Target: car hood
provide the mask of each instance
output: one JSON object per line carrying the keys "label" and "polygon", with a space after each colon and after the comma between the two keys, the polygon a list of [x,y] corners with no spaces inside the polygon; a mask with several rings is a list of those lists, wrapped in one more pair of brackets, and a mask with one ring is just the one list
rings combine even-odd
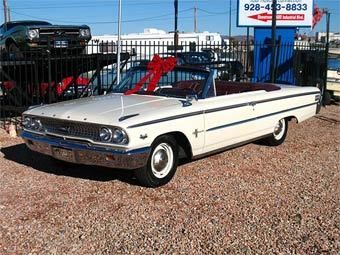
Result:
{"label": "car hood", "polygon": [[153,96],[137,95],[131,95],[127,96],[120,94],[111,94],[103,96],[96,96],[74,100],[48,105],[41,106],[28,110],[24,114],[68,120],[79,121],[84,121],[92,123],[99,123],[109,125],[122,125],[136,121],[136,119],[145,118],[148,116],[153,115],[164,114],[167,108],[171,108],[176,105],[182,105],[179,99]]}
{"label": "car hood", "polygon": [[85,29],[89,29],[90,28],[86,25],[30,25],[26,27],[32,28],[36,28],[51,29],[79,29],[81,28]]}

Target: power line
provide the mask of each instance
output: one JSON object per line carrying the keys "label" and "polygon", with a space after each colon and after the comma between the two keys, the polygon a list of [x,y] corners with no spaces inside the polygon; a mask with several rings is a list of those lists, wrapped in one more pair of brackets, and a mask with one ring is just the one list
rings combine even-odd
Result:
{"label": "power line", "polygon": [[[96,22],[80,21],[76,22],[74,21],[60,20],[48,18],[39,17],[22,13],[18,12],[12,10],[12,12],[18,15],[19,15],[31,18],[38,19],[46,20],[54,22],[71,23],[76,24],[80,23],[93,24],[114,24],[118,22],[116,21],[102,21]],[[163,20],[165,20],[160,18],[171,16],[174,14],[170,13],[168,14],[166,14],[148,17],[140,18],[138,19],[124,20],[121,22],[126,23],[136,22],[145,21]],[[179,12],[179,13],[183,13],[187,12],[192,11],[192,8],[188,8]]]}
{"label": "power line", "polygon": [[[113,1],[96,1],[95,4],[92,0],[91,2],[83,2],[80,4],[74,4],[76,3],[64,5],[66,4],[62,4],[42,5],[35,5],[23,6],[20,3],[20,7],[13,7],[10,9],[21,10],[30,10],[51,9],[60,9],[81,8],[98,8],[115,7],[114,3],[111,2]],[[132,5],[134,6],[139,5],[168,5],[169,3],[170,2],[163,1],[155,2],[157,1],[149,2],[150,3],[143,1],[144,2],[139,1],[135,1],[133,2],[132,1],[122,4],[127,6]],[[194,2],[194,0],[192,1],[186,1],[189,2]]]}
{"label": "power line", "polygon": [[[229,11],[221,12],[214,12],[199,8],[197,9],[199,10],[206,13],[216,15],[224,15],[229,13]],[[235,9],[231,9],[232,12],[236,12],[237,11],[236,7]]]}
{"label": "power line", "polygon": [[[108,21],[92,22],[80,21],[80,22],[55,20],[54,19],[44,18],[30,15],[22,14],[17,12],[11,11],[11,12],[16,14],[19,15],[36,19],[49,21],[52,22],[56,22],[72,24],[79,24],[98,25],[113,24],[117,24],[117,21]],[[128,23],[139,22],[146,21],[144,22],[151,21],[162,21],[173,20],[173,18],[163,18],[168,16],[170,15],[164,15],[159,18],[155,18],[151,17],[138,19],[130,20],[123,20],[122,23]],[[203,18],[210,17],[214,17],[217,15],[215,14],[210,14],[206,15],[202,15],[199,17]],[[180,17],[181,20],[188,19],[192,19],[192,16],[184,16]],[[223,14],[218,14],[218,16],[219,16]]]}

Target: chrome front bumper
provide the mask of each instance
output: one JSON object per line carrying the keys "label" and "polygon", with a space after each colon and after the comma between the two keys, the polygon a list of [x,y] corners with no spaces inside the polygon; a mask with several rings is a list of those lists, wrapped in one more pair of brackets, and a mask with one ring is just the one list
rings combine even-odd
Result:
{"label": "chrome front bumper", "polygon": [[61,138],[35,134],[24,130],[21,135],[28,147],[32,150],[64,161],[88,165],[92,165],[123,169],[136,169],[146,165],[150,153],[150,149],[149,147],[133,150],[120,150],[109,147],[96,146],[89,143],[71,140],[65,140]]}

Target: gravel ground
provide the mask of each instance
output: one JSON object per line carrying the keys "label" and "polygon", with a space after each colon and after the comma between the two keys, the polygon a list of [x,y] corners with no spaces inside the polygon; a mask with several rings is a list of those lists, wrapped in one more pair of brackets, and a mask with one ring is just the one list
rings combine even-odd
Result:
{"label": "gravel ground", "polygon": [[251,144],[193,162],[183,164],[178,170],[176,177],[169,185],[156,189],[141,188],[128,172],[101,168],[78,166],[64,166],[50,161],[47,157],[29,152],[18,138],[11,138],[0,129],[0,254],[340,254],[340,248],[340,106],[332,106],[323,109],[320,115],[298,125],[292,122],[286,142],[281,146],[273,148],[255,144]]}

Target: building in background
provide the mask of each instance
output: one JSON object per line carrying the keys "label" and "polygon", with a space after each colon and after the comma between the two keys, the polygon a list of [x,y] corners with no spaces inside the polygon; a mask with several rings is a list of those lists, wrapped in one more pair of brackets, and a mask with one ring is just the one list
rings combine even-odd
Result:
{"label": "building in background", "polygon": [[[163,53],[171,50],[167,49],[166,46],[174,44],[174,32],[169,33],[164,31],[153,28],[146,28],[143,33],[135,33],[123,35],[121,36],[122,44],[122,52],[127,52],[136,54],[137,56],[148,57],[158,53]],[[185,33],[183,32],[179,33],[179,45],[183,45],[185,51],[197,51],[201,50],[200,47],[215,46],[222,46],[222,36],[218,33],[211,33],[206,31],[201,33]],[[88,54],[95,53],[117,53],[117,35],[103,35],[101,36],[93,36],[91,41],[88,46],[87,51]],[[153,45],[156,47],[141,47],[141,45]],[[92,44],[100,46],[98,47],[92,47]]]}

